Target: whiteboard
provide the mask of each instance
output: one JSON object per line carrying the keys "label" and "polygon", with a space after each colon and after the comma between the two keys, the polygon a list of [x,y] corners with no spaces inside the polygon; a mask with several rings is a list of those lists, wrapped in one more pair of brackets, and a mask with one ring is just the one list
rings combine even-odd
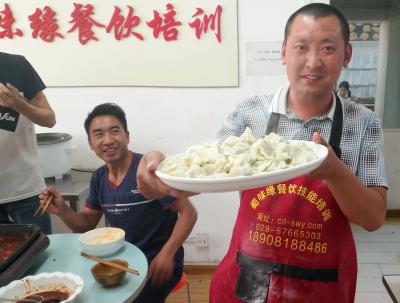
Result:
{"label": "whiteboard", "polygon": [[[172,3],[160,0],[139,1],[135,2],[123,0],[114,1],[104,0],[93,0],[89,2],[42,0],[28,1],[8,0],[8,4],[15,20],[13,27],[23,32],[23,37],[15,36],[11,39],[4,37],[0,39],[0,51],[24,55],[37,70],[47,86],[144,86],[225,87],[238,86],[237,6],[237,0],[202,1],[188,0],[176,0]],[[73,26],[71,15],[74,9],[74,3],[89,4],[93,6],[92,20],[106,26],[110,23],[116,6],[121,9],[120,16],[128,17],[128,6],[133,7],[133,15],[140,18],[140,23],[132,30],[142,35],[143,41],[133,35],[117,41],[113,31],[107,33],[104,27],[91,26],[93,34],[99,41],[90,40],[84,44],[80,43],[78,38],[79,34],[78,28],[68,33]],[[58,31],[64,38],[57,37],[51,42],[44,42],[40,37],[32,38],[31,21],[27,19],[37,8],[43,11],[45,6],[49,6],[56,14]],[[170,3],[173,7],[175,20],[181,22],[176,40],[166,41],[161,33],[156,39],[153,35],[153,30],[147,23],[154,18],[154,9],[161,16],[169,11],[166,6]],[[194,20],[212,14],[217,17],[217,6],[222,8],[219,20],[219,32],[216,25],[212,31],[210,22],[207,32],[202,31],[198,38],[194,29],[188,25]],[[205,12],[201,15],[193,16],[199,7]],[[0,6],[0,14],[5,11],[4,2]],[[216,37],[218,31],[221,37],[220,43]]]}

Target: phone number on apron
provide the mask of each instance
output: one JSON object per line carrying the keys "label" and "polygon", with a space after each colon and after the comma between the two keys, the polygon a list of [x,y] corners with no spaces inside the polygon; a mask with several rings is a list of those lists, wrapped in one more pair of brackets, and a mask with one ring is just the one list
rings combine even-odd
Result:
{"label": "phone number on apron", "polygon": [[[326,254],[328,250],[328,244],[325,242],[305,240],[301,240],[294,238],[289,238],[284,236],[267,234],[267,233],[255,230],[249,230],[249,239],[252,241],[261,245],[273,246],[278,248],[282,248],[289,249],[293,251],[308,252],[312,253],[321,254]],[[320,233],[308,232],[296,230],[289,229],[291,234],[298,234],[299,236],[304,235],[304,239],[307,235],[311,237],[312,233],[316,238],[318,233],[320,238]],[[289,231],[287,231],[288,235],[289,237]],[[283,227],[282,232],[283,234]]]}

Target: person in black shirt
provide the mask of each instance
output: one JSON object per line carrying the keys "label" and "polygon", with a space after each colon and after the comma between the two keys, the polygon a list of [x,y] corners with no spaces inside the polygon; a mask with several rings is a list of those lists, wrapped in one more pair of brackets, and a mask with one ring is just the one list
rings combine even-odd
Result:
{"label": "person in black shirt", "polygon": [[16,223],[28,224],[38,224],[42,232],[47,234],[51,233],[51,226],[49,214],[37,218],[32,215],[39,206],[38,194],[42,191],[45,185],[40,166],[35,133],[34,124],[45,127],[53,127],[56,121],[54,112],[50,106],[43,92],[45,85],[37,73],[28,61],[23,56],[4,53],[0,52],[0,175],[0,222],[9,222],[10,218]]}

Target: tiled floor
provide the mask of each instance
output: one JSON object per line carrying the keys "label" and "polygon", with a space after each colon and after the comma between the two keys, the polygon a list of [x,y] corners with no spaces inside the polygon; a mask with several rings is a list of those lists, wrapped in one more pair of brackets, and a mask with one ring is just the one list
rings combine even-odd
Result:
{"label": "tiled floor", "polygon": [[387,274],[400,274],[400,219],[395,219],[387,219],[384,226],[377,231],[370,233],[357,226],[353,226],[354,237],[356,242],[358,259],[358,277],[355,303],[393,303],[382,283],[382,275]]}

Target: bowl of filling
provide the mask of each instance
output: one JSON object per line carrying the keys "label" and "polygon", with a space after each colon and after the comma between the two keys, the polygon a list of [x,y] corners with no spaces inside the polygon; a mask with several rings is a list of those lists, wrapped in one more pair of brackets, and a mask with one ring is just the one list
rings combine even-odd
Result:
{"label": "bowl of filling", "polygon": [[125,233],[122,229],[111,227],[105,227],[91,230],[79,236],[79,238],[81,249],[85,253],[97,256],[105,256],[113,254],[117,251],[123,246],[125,238]]}
{"label": "bowl of filling", "polygon": [[81,292],[84,284],[82,279],[78,276],[71,273],[54,272],[52,273],[42,273],[37,275],[27,276],[22,279],[13,281],[6,286],[0,288],[0,298],[6,298],[15,303],[31,302],[52,303],[56,303],[60,302],[65,303],[74,302],[77,297]]}

